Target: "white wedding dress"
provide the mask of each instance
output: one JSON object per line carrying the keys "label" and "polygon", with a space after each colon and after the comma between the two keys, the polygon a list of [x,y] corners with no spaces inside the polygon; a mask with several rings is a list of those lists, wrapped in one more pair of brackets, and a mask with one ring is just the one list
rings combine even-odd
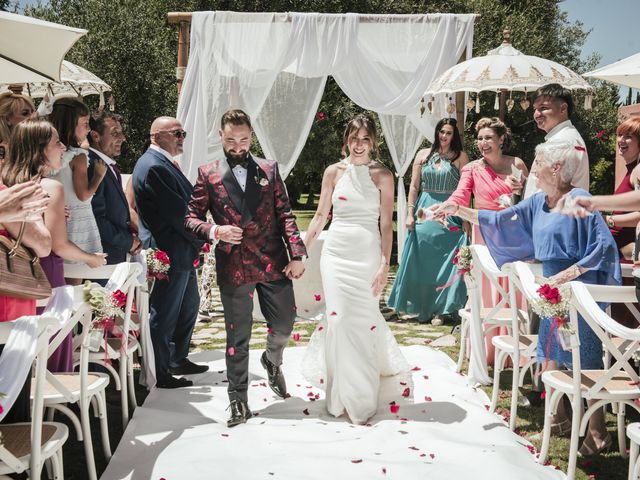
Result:
{"label": "white wedding dress", "polygon": [[320,262],[326,307],[326,316],[320,323],[310,340],[302,366],[303,375],[317,387],[326,391],[326,399],[328,412],[336,417],[346,413],[354,424],[363,424],[377,412],[381,375],[388,376],[408,371],[409,367],[379,309],[379,298],[373,296],[371,284],[381,262],[381,237],[379,228],[380,192],[372,180],[367,165],[357,166],[346,162],[346,170],[336,184],[332,197],[333,217],[323,248]]}

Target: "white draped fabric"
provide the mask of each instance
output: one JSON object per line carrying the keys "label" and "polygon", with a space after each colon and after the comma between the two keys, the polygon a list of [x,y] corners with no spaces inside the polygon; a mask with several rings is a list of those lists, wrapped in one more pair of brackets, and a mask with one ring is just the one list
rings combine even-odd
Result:
{"label": "white draped fabric", "polygon": [[[431,141],[436,122],[446,114],[447,98],[437,99],[432,110],[420,115],[419,108],[423,93],[433,79],[455,63],[465,52],[468,59],[471,55],[475,14],[387,15],[297,13],[242,13],[216,12],[193,12],[191,27],[191,49],[177,114],[189,134],[181,164],[188,178],[195,180],[198,167],[222,155],[222,148],[218,133],[220,117],[230,108],[241,108],[251,116],[258,141],[267,157],[278,161],[282,175],[286,177],[292,169],[305,143],[319,105],[328,75],[332,75],[345,94],[361,107],[379,113],[388,146],[399,177],[399,207],[405,208],[404,189],[401,181],[424,135]],[[404,212],[399,210],[399,226],[403,224]],[[399,227],[399,239],[404,237],[404,229]]]}
{"label": "white draped fabric", "polygon": [[71,319],[74,296],[73,287],[65,286],[52,289],[52,295],[42,316],[24,316],[12,322],[13,327],[6,342],[5,349],[0,359],[0,391],[6,396],[0,402],[4,408],[0,412],[1,421],[13,405],[24,384],[37,352],[38,325],[45,317],[57,319],[54,329],[56,331],[65,326],[66,322]]}

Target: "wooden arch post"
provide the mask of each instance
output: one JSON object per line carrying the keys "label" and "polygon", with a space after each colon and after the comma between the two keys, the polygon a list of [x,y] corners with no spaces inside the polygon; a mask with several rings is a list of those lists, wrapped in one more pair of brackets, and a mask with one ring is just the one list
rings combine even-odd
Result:
{"label": "wooden arch post", "polygon": [[182,84],[187,66],[189,53],[190,31],[191,19],[192,15],[188,12],[169,12],[167,15],[168,22],[171,24],[178,24],[179,33],[177,59],[176,78],[178,95],[180,95]]}

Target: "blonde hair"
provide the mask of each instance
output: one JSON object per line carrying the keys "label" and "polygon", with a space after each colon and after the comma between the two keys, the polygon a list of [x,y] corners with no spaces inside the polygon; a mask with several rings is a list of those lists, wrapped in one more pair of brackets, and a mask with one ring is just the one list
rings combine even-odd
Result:
{"label": "blonde hair", "polygon": [[30,107],[35,112],[35,106],[29,97],[11,92],[3,92],[0,96],[0,142],[8,142],[11,134],[11,130],[13,126],[9,126],[9,118],[16,113],[25,105]]}

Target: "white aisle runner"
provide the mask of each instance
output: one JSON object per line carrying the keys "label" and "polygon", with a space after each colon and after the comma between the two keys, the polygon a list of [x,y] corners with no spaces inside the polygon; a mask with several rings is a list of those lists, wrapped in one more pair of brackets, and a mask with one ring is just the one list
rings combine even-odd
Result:
{"label": "white aisle runner", "polygon": [[[468,478],[494,480],[511,478],[521,480],[563,479],[564,474],[550,466],[539,466],[528,447],[528,442],[510,431],[500,417],[487,412],[489,400],[483,391],[470,388],[464,377],[455,373],[455,363],[446,355],[425,346],[401,347],[410,364],[415,367],[410,384],[398,386],[396,377],[383,383],[378,412],[368,426],[353,426],[344,417],[337,419],[326,414],[323,392],[309,386],[298,371],[305,347],[286,348],[283,367],[291,396],[286,400],[276,399],[266,383],[266,374],[259,362],[260,350],[251,350],[249,399],[250,407],[257,415],[246,424],[230,429],[226,427],[228,401],[224,379],[224,351],[203,352],[189,357],[195,361],[210,364],[211,372],[193,377],[195,386],[185,389],[152,391],[143,406],[138,407],[102,479],[161,480],[229,478],[235,480],[258,479],[313,479],[330,480],[374,478],[448,480]],[[391,413],[391,401],[400,407],[396,413]],[[410,396],[405,398],[401,395],[404,388],[409,388]]]}

